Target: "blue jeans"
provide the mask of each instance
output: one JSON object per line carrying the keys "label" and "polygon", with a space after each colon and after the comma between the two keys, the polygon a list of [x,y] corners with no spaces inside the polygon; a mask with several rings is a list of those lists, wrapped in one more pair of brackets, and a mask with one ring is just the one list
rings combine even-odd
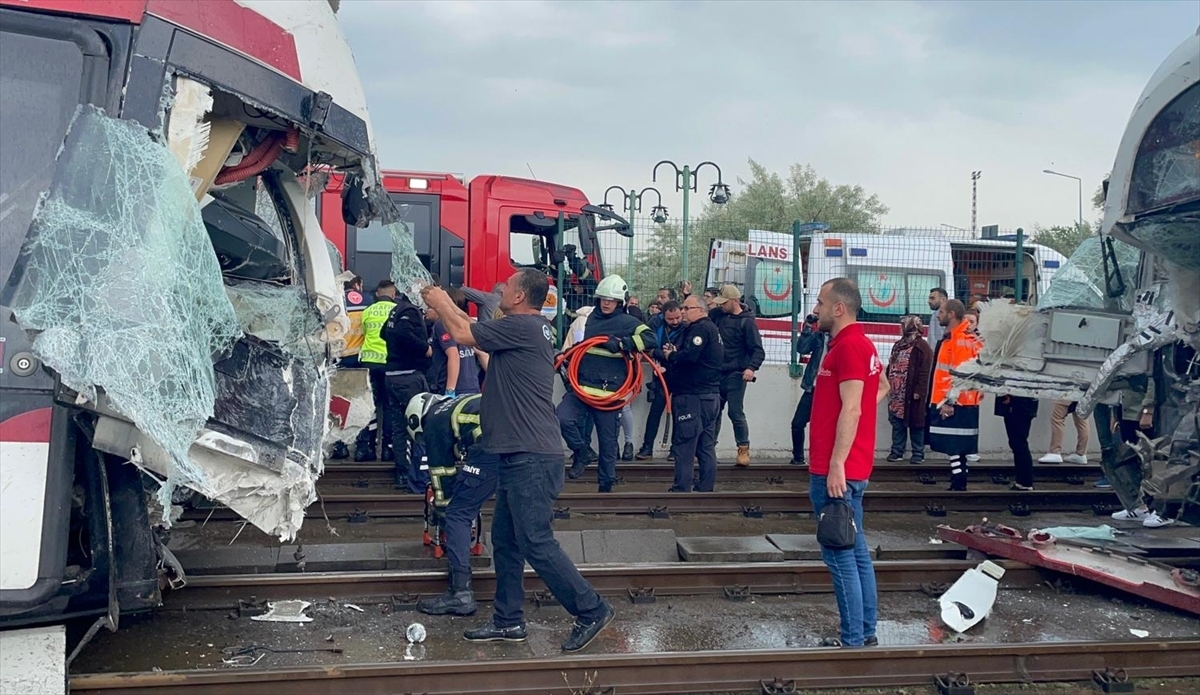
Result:
{"label": "blue jeans", "polygon": [[563,607],[574,616],[593,622],[604,615],[603,600],[582,576],[556,540],[551,529],[554,502],[562,489],[564,481],[564,459],[562,455],[513,453],[501,455],[498,470],[499,484],[491,531],[497,584],[494,605],[494,624],[498,627],[510,627],[522,624],[525,595],[523,584],[524,562],[528,562]]}
{"label": "blue jeans", "polygon": [[[852,508],[858,532],[854,549],[838,550],[821,549],[822,559],[830,570],[840,616],[840,638],[844,646],[862,646],[865,638],[875,637],[878,605],[875,573],[864,534],[862,498],[869,481],[848,481],[846,494]],[[810,499],[815,513],[819,513],[827,499],[827,476],[810,475]]]}

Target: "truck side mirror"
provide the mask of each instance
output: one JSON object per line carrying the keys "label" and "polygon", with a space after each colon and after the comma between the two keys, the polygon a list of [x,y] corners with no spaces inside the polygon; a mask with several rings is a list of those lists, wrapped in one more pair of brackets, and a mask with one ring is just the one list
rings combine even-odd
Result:
{"label": "truck side mirror", "polygon": [[628,238],[632,238],[634,234],[630,224],[627,220],[613,211],[589,204],[581,207],[581,212],[586,214],[589,213],[593,215],[598,219],[614,221],[613,225],[599,226],[595,227],[596,232],[610,230],[615,231],[622,236]]}

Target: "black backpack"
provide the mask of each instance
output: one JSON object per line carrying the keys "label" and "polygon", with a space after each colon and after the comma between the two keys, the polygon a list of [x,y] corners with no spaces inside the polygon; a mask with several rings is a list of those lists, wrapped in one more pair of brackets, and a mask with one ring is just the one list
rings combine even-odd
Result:
{"label": "black backpack", "polygon": [[832,550],[844,550],[853,548],[856,544],[857,530],[852,508],[844,498],[828,498],[818,517],[817,524],[817,539],[822,547]]}

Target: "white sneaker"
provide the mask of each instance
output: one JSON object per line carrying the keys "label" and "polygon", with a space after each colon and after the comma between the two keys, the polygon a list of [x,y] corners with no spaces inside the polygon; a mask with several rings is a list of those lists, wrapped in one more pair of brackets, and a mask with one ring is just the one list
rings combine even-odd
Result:
{"label": "white sneaker", "polygon": [[1157,512],[1151,512],[1143,521],[1143,527],[1156,528],[1167,526],[1175,523],[1175,519],[1167,519],[1159,516]]}
{"label": "white sneaker", "polygon": [[977,454],[967,454],[965,459],[969,462],[979,462],[981,457]]}
{"label": "white sneaker", "polygon": [[1041,463],[1054,464],[1063,463],[1063,458],[1061,454],[1052,453],[1048,453],[1037,460]]}
{"label": "white sneaker", "polygon": [[1141,508],[1134,510],[1123,510],[1112,513],[1111,516],[1114,520],[1123,521],[1143,520],[1150,516],[1149,511],[1145,508]]}
{"label": "white sneaker", "polygon": [[1065,457],[1064,462],[1074,464],[1084,465],[1088,464],[1088,458],[1084,455],[1074,454],[1070,454]]}

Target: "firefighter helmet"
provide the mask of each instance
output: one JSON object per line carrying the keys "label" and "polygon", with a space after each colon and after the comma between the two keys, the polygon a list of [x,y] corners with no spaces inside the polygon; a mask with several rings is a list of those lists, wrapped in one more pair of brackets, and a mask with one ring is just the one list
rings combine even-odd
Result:
{"label": "firefighter helmet", "polygon": [[598,284],[594,295],[598,298],[602,298],[611,299],[624,302],[626,298],[627,288],[627,284],[619,275],[606,275]]}
{"label": "firefighter helmet", "polygon": [[408,402],[405,413],[407,432],[410,439],[415,441],[423,432],[424,419],[437,404],[446,399],[446,397],[427,392],[414,395]]}

